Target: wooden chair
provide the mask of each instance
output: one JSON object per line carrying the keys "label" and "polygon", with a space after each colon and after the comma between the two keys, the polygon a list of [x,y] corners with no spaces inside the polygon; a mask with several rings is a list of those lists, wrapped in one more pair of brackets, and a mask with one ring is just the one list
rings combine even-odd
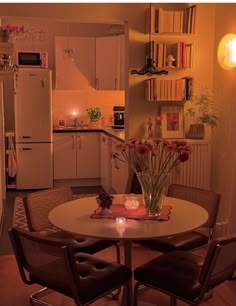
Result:
{"label": "wooden chair", "polygon": [[76,245],[76,252],[85,252],[91,254],[95,253],[112,246],[115,246],[116,252],[117,262],[120,262],[120,254],[119,241],[111,240],[104,240],[89,238],[82,237],[76,234],[69,233],[58,229],[51,224],[48,219],[48,215],[51,210],[55,207],[66,202],[74,200],[71,187],[67,186],[60,186],[54,188],[30,193],[26,195],[23,199],[28,225],[30,231],[37,232],[45,236],[49,236],[51,237],[65,239],[65,241],[73,241],[74,245]]}
{"label": "wooden chair", "polygon": [[90,304],[102,297],[123,286],[127,286],[127,289],[130,290],[130,280],[132,276],[132,271],[125,266],[114,262],[109,262],[95,257],[95,256],[82,252],[76,253],[77,245],[71,240],[69,244],[65,244],[65,239],[53,238],[48,236],[44,236],[35,232],[28,232],[17,228],[13,228],[8,231],[16,258],[20,274],[23,282],[28,285],[38,284],[44,287],[30,296],[30,302],[47,306],[51,305],[44,302],[40,299],[47,289],[53,290],[73,299],[76,305],[81,306]]}
{"label": "wooden chair", "polygon": [[216,222],[217,216],[220,200],[220,196],[218,193],[208,190],[177,184],[173,184],[168,187],[167,196],[168,196],[185,200],[190,201],[199,205],[206,209],[208,213],[208,218],[207,222],[203,225],[202,229],[205,229],[205,231],[194,230],[176,235],[172,236],[165,237],[152,240],[141,240],[135,242],[149,248],[154,249],[160,252],[164,253],[175,250],[181,250],[190,251],[198,248],[208,244],[213,238],[213,234]]}
{"label": "wooden chair", "polygon": [[[143,288],[149,288],[161,291],[170,296],[170,306],[176,306],[177,299],[181,300],[188,304],[200,304],[204,299],[204,298],[212,295],[212,289],[227,280],[231,280],[236,267],[236,235],[215,240],[210,243],[205,259],[199,260],[199,256],[187,251],[172,251],[153,259],[138,267],[134,271],[134,277],[137,282],[134,291],[134,306],[137,306],[139,290],[140,286],[146,286]],[[199,264],[203,260],[203,265]]]}

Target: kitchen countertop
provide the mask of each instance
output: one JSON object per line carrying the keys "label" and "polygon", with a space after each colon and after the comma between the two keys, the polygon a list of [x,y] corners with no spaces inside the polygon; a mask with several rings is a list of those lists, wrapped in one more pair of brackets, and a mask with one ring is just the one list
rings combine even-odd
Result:
{"label": "kitchen countertop", "polygon": [[125,136],[124,135],[124,129],[115,129],[111,127],[107,127],[91,128],[87,127],[81,128],[71,127],[59,128],[57,127],[53,129],[53,133],[60,133],[79,132],[102,132],[108,135],[116,138],[116,139],[124,141]]}

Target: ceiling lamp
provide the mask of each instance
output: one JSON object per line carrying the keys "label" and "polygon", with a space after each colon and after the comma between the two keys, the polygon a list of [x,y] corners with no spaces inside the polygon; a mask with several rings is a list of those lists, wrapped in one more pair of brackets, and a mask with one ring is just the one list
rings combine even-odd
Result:
{"label": "ceiling lamp", "polygon": [[222,68],[226,70],[230,70],[236,68],[236,34],[230,33],[225,35],[224,35],[220,41],[217,54],[219,64]]}
{"label": "ceiling lamp", "polygon": [[[151,55],[151,20],[149,20],[149,53],[146,59],[146,63],[144,67],[140,70],[133,70],[132,69],[131,74],[146,75],[157,75],[168,74],[168,71],[163,69],[164,70],[159,70],[153,65],[154,61]],[[151,2],[150,5],[150,12],[149,16],[151,16]]]}

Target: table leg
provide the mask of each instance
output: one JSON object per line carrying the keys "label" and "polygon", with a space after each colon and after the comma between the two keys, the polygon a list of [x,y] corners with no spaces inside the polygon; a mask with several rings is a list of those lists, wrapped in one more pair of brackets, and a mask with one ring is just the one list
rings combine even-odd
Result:
{"label": "table leg", "polygon": [[[132,240],[123,240],[124,252],[124,264],[131,269],[132,269]],[[125,286],[124,288],[121,301],[121,305],[124,306],[129,306],[133,305],[133,293],[132,284],[132,280],[130,280],[129,285],[129,290]]]}

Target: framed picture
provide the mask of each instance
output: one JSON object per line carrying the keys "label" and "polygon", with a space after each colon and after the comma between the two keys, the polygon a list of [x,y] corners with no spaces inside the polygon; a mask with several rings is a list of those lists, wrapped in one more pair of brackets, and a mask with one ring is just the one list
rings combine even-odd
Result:
{"label": "framed picture", "polygon": [[184,138],[184,133],[183,106],[181,105],[179,106],[162,106],[161,110],[162,118],[162,137],[165,138]]}

